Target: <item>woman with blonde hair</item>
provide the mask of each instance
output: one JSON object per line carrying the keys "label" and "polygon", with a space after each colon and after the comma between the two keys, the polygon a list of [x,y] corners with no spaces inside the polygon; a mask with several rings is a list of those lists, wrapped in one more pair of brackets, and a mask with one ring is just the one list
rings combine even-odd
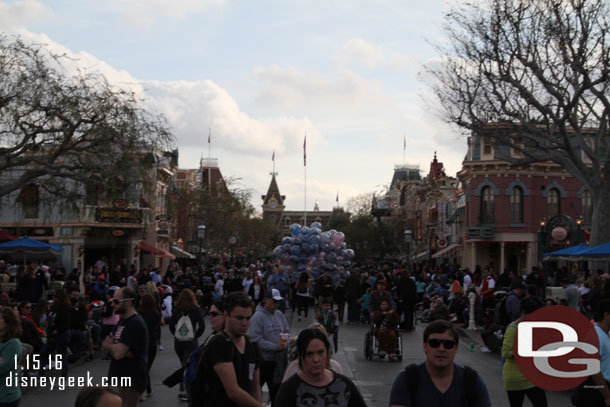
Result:
{"label": "woman with blonde hair", "polygon": [[[180,293],[170,321],[170,331],[174,336],[174,348],[181,362],[182,366],[186,365],[189,355],[198,347],[198,339],[203,333],[205,329],[205,324],[202,312],[196,300],[194,293],[189,289],[185,288]],[[179,400],[188,401],[188,397],[185,391],[184,383],[180,382]]]}

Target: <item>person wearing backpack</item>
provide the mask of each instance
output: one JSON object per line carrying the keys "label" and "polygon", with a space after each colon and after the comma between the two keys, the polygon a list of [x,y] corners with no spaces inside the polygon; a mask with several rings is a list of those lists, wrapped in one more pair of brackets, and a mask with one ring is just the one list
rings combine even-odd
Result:
{"label": "person wearing backpack", "polygon": [[490,407],[491,403],[486,385],[475,370],[467,366],[459,366],[453,362],[458,350],[459,338],[459,330],[451,323],[444,320],[438,320],[430,323],[424,331],[423,337],[424,341],[423,348],[426,355],[426,361],[418,365],[414,364],[408,366],[395,378],[391,391],[389,405],[395,407],[440,407],[444,406],[461,407]]}
{"label": "person wearing backpack", "polygon": [[505,326],[521,317],[520,301],[523,297],[525,293],[525,286],[521,279],[516,279],[512,281],[510,286],[511,292],[507,295],[505,304],[504,306],[506,315],[503,317],[504,321],[500,321],[501,325]]}
{"label": "person wearing backpack", "polygon": [[[174,348],[182,366],[185,366],[191,353],[198,347],[198,339],[203,333],[205,329],[205,324],[203,316],[194,294],[190,289],[186,288],[180,292],[170,323],[170,331],[174,337]],[[178,398],[183,401],[188,401],[188,396],[185,390],[184,384],[181,380]]]}

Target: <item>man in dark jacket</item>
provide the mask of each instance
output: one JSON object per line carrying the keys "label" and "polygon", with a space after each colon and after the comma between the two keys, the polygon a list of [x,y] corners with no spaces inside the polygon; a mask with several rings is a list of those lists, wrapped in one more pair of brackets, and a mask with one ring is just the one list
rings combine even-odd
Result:
{"label": "man in dark jacket", "polygon": [[359,269],[353,269],[349,275],[346,279],[345,284],[345,297],[347,302],[348,308],[348,323],[358,323],[360,318],[360,305],[358,302],[362,294],[362,290],[360,278],[360,273]]}
{"label": "man in dark jacket", "polygon": [[404,272],[398,274],[397,288],[398,300],[398,312],[403,315],[403,328],[408,331],[412,331],[414,328],[414,315],[416,300],[416,289],[415,282],[410,277],[410,273]]}
{"label": "man in dark jacket", "polygon": [[511,290],[506,299],[505,305],[506,309],[505,308],[506,313],[510,320],[509,323],[517,319],[521,316],[520,305],[520,300],[523,296],[525,292],[525,285],[520,278],[513,280],[510,286]]}

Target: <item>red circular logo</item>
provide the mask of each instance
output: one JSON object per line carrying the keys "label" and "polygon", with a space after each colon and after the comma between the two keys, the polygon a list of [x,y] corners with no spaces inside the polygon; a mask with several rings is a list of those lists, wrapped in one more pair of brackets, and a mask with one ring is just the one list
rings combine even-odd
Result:
{"label": "red circular logo", "polygon": [[599,372],[599,340],[594,325],[581,313],[569,307],[563,306],[546,306],[529,315],[519,324],[513,348],[515,360],[522,374],[534,385],[545,390],[554,391],[562,391],[574,388],[581,384],[588,377]]}

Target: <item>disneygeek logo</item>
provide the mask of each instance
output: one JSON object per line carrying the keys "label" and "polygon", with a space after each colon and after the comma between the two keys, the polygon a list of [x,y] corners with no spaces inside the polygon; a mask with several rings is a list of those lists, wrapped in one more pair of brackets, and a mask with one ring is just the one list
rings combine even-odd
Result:
{"label": "disneygeek logo", "polygon": [[545,390],[560,391],[571,389],[585,381],[587,377],[600,372],[599,347],[599,341],[595,328],[587,318],[579,312],[571,308],[563,306],[547,306],[531,314],[522,322],[518,324],[517,337],[514,346],[515,361],[523,375],[533,384]]}

